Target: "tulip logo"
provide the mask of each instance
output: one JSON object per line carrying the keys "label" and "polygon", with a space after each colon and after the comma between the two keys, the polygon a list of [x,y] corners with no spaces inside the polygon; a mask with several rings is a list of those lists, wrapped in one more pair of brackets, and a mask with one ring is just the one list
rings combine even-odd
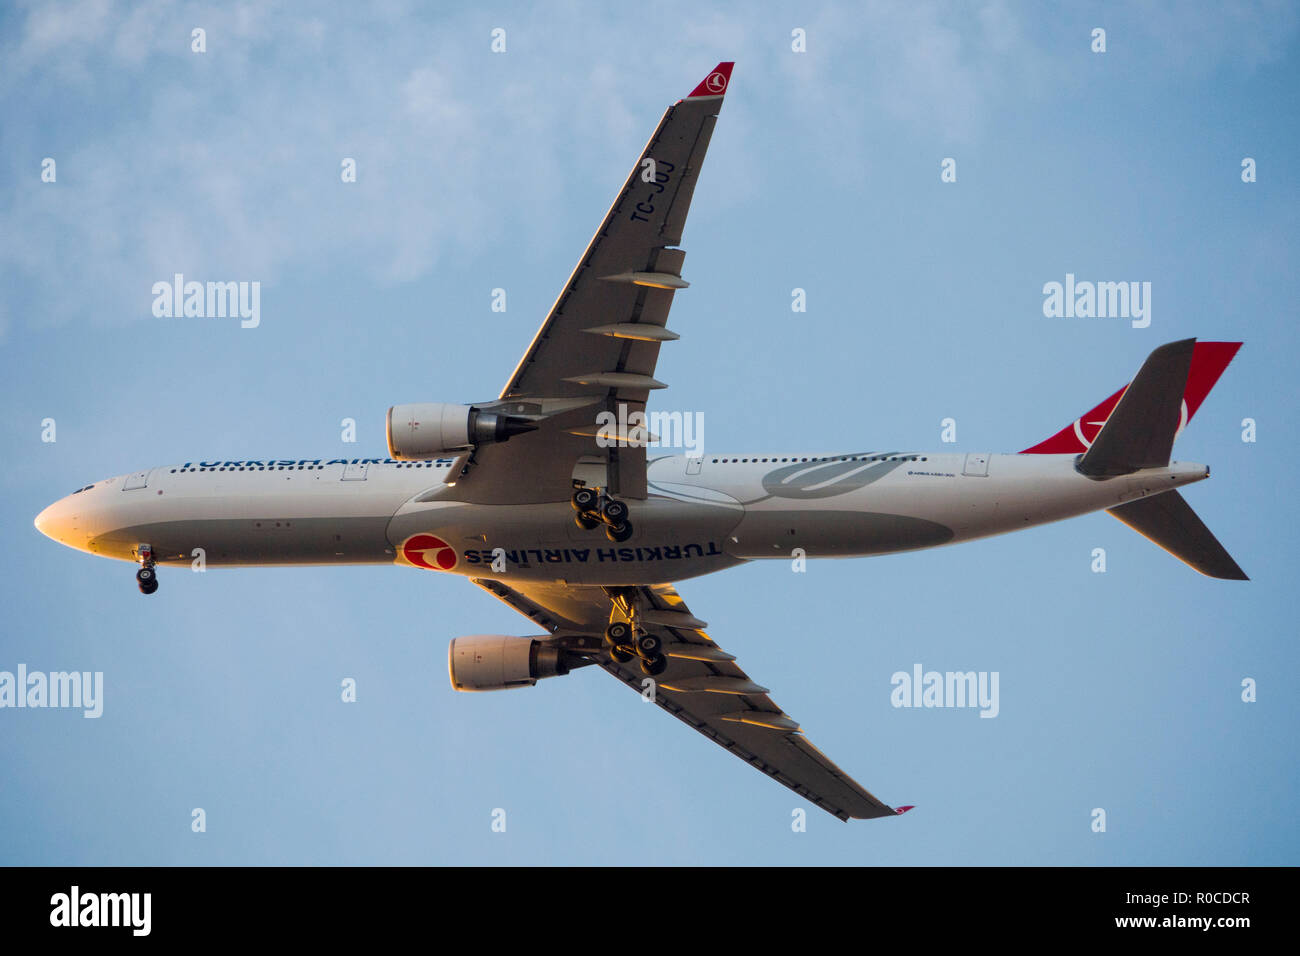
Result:
{"label": "tulip logo", "polygon": [[457,565],[457,555],[454,549],[440,538],[430,534],[417,534],[406,540],[401,547],[401,556],[411,565],[432,570],[449,571]]}

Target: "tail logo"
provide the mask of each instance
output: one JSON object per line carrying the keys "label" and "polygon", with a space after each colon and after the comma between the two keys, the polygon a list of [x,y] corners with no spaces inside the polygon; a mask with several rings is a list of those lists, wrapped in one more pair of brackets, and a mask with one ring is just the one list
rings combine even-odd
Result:
{"label": "tail logo", "polygon": [[455,550],[442,539],[431,534],[417,534],[407,539],[401,546],[401,556],[411,565],[432,570],[447,571],[451,570],[457,565],[457,555]]}
{"label": "tail logo", "polygon": [[[1105,423],[1105,420],[1084,422],[1082,419],[1076,419],[1073,425],[1075,435],[1081,444],[1086,448],[1090,448],[1093,441]],[[1085,426],[1088,431],[1085,433]]]}
{"label": "tail logo", "polygon": [[719,94],[725,91],[728,81],[727,76],[719,71],[715,71],[706,78],[705,85],[708,91],[713,94]]}
{"label": "tail logo", "polygon": [[[1076,437],[1085,449],[1090,447],[1116,406],[1112,405],[1105,418],[1101,420],[1092,420],[1086,421],[1082,418],[1076,419],[1073,425],[1073,430]],[[1179,436],[1189,421],[1189,410],[1185,397],[1180,404],[1180,421],[1175,436]]]}

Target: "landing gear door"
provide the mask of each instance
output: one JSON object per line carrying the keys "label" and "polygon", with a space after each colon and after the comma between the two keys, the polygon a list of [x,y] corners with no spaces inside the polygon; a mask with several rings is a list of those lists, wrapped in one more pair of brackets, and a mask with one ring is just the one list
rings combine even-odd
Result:
{"label": "landing gear door", "polygon": [[968,453],[965,457],[965,462],[963,468],[963,475],[975,477],[988,477],[989,453]]}
{"label": "landing gear door", "polygon": [[126,478],[122,487],[122,491],[139,490],[147,487],[147,483],[151,470],[147,470],[130,474]]}
{"label": "landing gear door", "polygon": [[363,463],[351,464],[346,465],[340,480],[345,481],[355,481],[366,480],[369,465],[368,461]]}
{"label": "landing gear door", "polygon": [[608,487],[608,470],[606,461],[602,458],[594,456],[581,456],[576,462],[572,477],[575,482],[580,482],[587,487],[596,488]]}

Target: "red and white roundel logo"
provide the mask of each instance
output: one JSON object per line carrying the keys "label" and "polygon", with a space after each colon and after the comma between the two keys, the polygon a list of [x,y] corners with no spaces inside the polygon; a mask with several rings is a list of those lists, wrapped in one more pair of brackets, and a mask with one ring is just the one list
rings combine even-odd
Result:
{"label": "red and white roundel logo", "polygon": [[[1099,433],[1113,411],[1113,406],[1110,411],[1104,412],[1102,420],[1087,420],[1083,418],[1077,419],[1073,424],[1074,434],[1084,448],[1090,448]],[[1175,434],[1176,438],[1186,426],[1189,419],[1189,412],[1187,403],[1185,398],[1181,403],[1180,414],[1180,420]]]}
{"label": "red and white roundel logo", "polygon": [[715,94],[722,93],[726,88],[728,81],[726,75],[721,72],[715,71],[706,78],[705,85],[709,92]]}
{"label": "red and white roundel logo", "polygon": [[457,565],[457,552],[442,539],[431,534],[417,534],[407,539],[401,546],[401,555],[409,563],[415,566],[432,570],[449,571]]}
{"label": "red and white roundel logo", "polygon": [[1105,423],[1105,419],[1098,421],[1086,421],[1082,417],[1073,423],[1074,432],[1077,439],[1084,448],[1090,448],[1093,441]]}

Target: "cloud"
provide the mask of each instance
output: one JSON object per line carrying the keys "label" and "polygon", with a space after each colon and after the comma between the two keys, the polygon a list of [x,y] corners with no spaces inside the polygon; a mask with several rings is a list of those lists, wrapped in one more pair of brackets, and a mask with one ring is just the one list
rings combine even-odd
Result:
{"label": "cloud", "polygon": [[[350,274],[377,283],[408,283],[521,230],[538,247],[548,242],[575,192],[620,179],[672,90],[664,76],[694,78],[723,56],[741,61],[736,76],[753,87],[727,113],[731,157],[754,156],[748,142],[762,126],[795,129],[817,141],[810,173],[852,182],[885,122],[960,143],[979,138],[996,112],[1035,93],[1051,59],[1040,49],[1046,29],[1009,4],[883,3],[755,12],[745,5],[702,12],[687,2],[656,7],[654,23],[682,25],[672,36],[647,30],[646,18],[586,5],[505,8],[448,14],[396,3],[301,10],[293,4],[110,3],[86,0],[66,5],[31,4],[12,13],[0,44],[0,140],[11,186],[0,200],[0,260],[13,319],[45,325],[88,315],[118,323],[147,316],[152,283],[178,272],[197,278],[275,281],[288,272]],[[1277,54],[1278,40],[1248,40],[1272,8],[1260,5],[1232,15],[1228,40],[1211,28],[1212,14],[1178,17],[1166,6],[1153,8],[1150,29],[1212,58],[1241,41],[1261,60]],[[762,187],[759,165],[735,163],[712,187],[722,204],[740,202]],[[39,159],[50,154],[58,161],[58,184],[39,182]],[[507,28],[508,53],[491,54],[489,30]],[[190,30],[206,29],[208,53],[190,53]],[[807,29],[808,53],[790,51],[792,28]],[[343,158],[356,159],[358,183],[340,182]]]}
{"label": "cloud", "polygon": [[[474,245],[488,183],[511,159],[489,151],[495,125],[528,118],[511,113],[516,103],[477,85],[470,50],[433,65],[418,36],[342,22],[330,26],[283,12],[154,6],[119,10],[88,2],[65,10],[32,9],[3,75],[7,114],[12,114],[23,83],[45,85],[44,102],[31,112],[66,118],[51,129],[30,125],[6,139],[15,185],[4,199],[5,235],[0,241],[0,259],[29,280],[49,322],[100,310],[123,319],[148,313],[151,282],[179,272],[203,278],[274,280],[282,270],[343,259],[376,281],[406,281],[428,272],[448,245]],[[189,25],[205,24],[208,53],[189,52]],[[55,155],[58,182],[38,182],[42,155]],[[357,161],[358,183],[344,184],[339,174],[345,156]]]}
{"label": "cloud", "polygon": [[1146,4],[1126,11],[1120,23],[1131,23],[1136,35],[1135,45],[1176,78],[1209,73],[1226,63],[1249,72],[1280,60],[1293,41],[1300,21],[1300,16],[1294,4],[1276,0],[1200,5],[1165,0]]}

